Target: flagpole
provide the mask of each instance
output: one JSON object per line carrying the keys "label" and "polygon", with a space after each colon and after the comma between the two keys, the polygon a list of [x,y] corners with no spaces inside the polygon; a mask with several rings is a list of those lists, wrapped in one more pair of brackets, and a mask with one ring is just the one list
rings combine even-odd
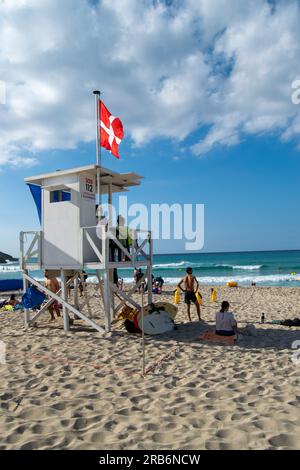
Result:
{"label": "flagpole", "polygon": [[101,201],[100,175],[101,161],[101,148],[100,144],[101,140],[101,134],[100,119],[101,119],[100,112],[100,96],[101,92],[97,90],[96,90],[92,92],[95,96],[95,100],[96,122],[96,154],[97,176],[97,180],[96,184],[97,188],[98,208],[98,210],[100,209]]}

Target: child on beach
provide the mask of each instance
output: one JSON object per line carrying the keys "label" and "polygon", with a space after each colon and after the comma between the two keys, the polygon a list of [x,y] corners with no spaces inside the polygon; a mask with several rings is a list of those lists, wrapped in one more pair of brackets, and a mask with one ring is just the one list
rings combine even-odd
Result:
{"label": "child on beach", "polygon": [[229,312],[229,306],[230,308],[229,302],[225,301],[223,301],[221,305],[221,309],[220,311],[216,313],[216,333],[217,335],[226,336],[233,336],[237,334],[237,323],[234,317],[233,313]]}
{"label": "child on beach", "polygon": [[[192,301],[195,304],[199,320],[201,322],[201,316],[200,307],[196,297],[196,293],[198,289],[199,284],[195,276],[193,276],[193,271],[191,267],[186,268],[186,273],[187,273],[177,286],[181,291],[185,292],[185,302],[187,305],[187,313],[189,321],[191,322],[190,307]],[[184,288],[181,287],[182,284],[184,284]]]}

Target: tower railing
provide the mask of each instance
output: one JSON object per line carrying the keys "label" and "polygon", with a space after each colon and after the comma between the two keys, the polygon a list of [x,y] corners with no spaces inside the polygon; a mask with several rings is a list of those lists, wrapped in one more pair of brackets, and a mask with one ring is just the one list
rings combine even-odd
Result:
{"label": "tower railing", "polygon": [[[151,264],[152,260],[152,244],[151,231],[143,230],[129,230],[129,237],[127,240],[116,235],[117,231],[117,227],[110,227],[98,225],[99,226],[82,227],[82,244],[83,260],[84,264],[89,264],[101,263],[105,269],[113,269],[121,266],[126,267],[139,266]],[[89,247],[89,256],[85,261],[85,255],[86,243]],[[88,259],[94,259],[89,263]]]}
{"label": "tower railing", "polygon": [[35,268],[39,268],[42,264],[42,231],[21,231],[20,234],[20,265],[21,269]]}

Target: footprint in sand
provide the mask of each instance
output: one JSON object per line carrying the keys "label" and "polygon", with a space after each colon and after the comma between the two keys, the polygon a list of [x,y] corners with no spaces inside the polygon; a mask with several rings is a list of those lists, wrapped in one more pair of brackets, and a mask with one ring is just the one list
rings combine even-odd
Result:
{"label": "footprint in sand", "polygon": [[45,429],[45,427],[43,425],[39,424],[35,424],[31,429],[34,434],[38,434],[40,435],[44,433]]}
{"label": "footprint in sand", "polygon": [[300,446],[300,439],[298,435],[286,434],[280,434],[278,435],[273,437],[268,440],[268,441],[272,446],[277,447],[286,447],[289,449],[298,449]]}
{"label": "footprint in sand", "polygon": [[36,441],[32,441],[28,442],[20,446],[20,450],[33,450],[38,448],[38,442]]}
{"label": "footprint in sand", "polygon": [[62,402],[57,402],[59,403],[54,403],[52,406],[53,409],[61,411],[65,410],[67,406],[66,403]]}
{"label": "footprint in sand", "polygon": [[77,418],[74,423],[72,427],[73,429],[77,430],[81,430],[85,428],[86,428],[87,424],[87,419],[85,418]]}
{"label": "footprint in sand", "polygon": [[210,391],[206,393],[205,396],[207,398],[217,399],[221,397],[221,396],[220,392],[216,391]]}
{"label": "footprint in sand", "polygon": [[208,450],[219,450],[220,448],[220,442],[215,440],[210,440],[205,442],[205,449]]}
{"label": "footprint in sand", "polygon": [[70,421],[69,419],[63,419],[60,421],[60,425],[63,427],[69,427]]}
{"label": "footprint in sand", "polygon": [[164,433],[156,432],[152,435],[152,439],[155,443],[164,444],[171,444],[172,438],[172,436],[168,433]]}
{"label": "footprint in sand", "polygon": [[37,364],[36,363],[34,367],[37,369],[41,369],[45,367],[45,365],[40,363]]}
{"label": "footprint in sand", "polygon": [[131,402],[137,405],[144,406],[146,406],[150,401],[151,400],[150,397],[145,397],[147,396],[139,395],[141,396],[136,396],[131,398]]}
{"label": "footprint in sand", "polygon": [[92,432],[94,433],[90,434],[90,441],[98,446],[101,446],[108,440],[109,436],[110,435],[105,432]]}
{"label": "footprint in sand", "polygon": [[274,419],[265,417],[266,418],[262,417],[258,419],[253,421],[253,424],[259,429],[263,431],[274,431],[277,427],[277,423]]}
{"label": "footprint in sand", "polygon": [[12,434],[7,436],[6,438],[6,442],[10,444],[15,444],[19,441],[21,437],[20,434],[16,434],[14,431]]}
{"label": "footprint in sand", "polygon": [[27,428],[25,427],[27,426],[22,425],[20,426],[18,426],[14,431],[14,432],[19,434],[23,434]]}
{"label": "footprint in sand", "polygon": [[0,400],[3,401],[11,400],[13,398],[13,394],[9,393],[4,393],[4,394],[0,396]]}
{"label": "footprint in sand", "polygon": [[229,429],[222,429],[216,432],[216,437],[219,438],[224,439],[228,442],[224,443],[229,446],[228,449],[233,449],[246,448],[247,446],[248,441],[247,434],[246,432],[241,431],[241,429],[231,429],[227,428]]}
{"label": "footprint in sand", "polygon": [[248,392],[249,397],[250,396],[254,395],[254,396],[258,397],[264,394],[265,392],[265,388],[261,386],[257,386],[259,387],[256,387],[252,389]]}
{"label": "footprint in sand", "polygon": [[94,409],[94,408],[93,404],[87,404],[89,405],[85,405],[85,409],[93,411]]}
{"label": "footprint in sand", "polygon": [[29,419],[30,421],[34,420],[38,420],[44,417],[44,413],[45,409],[42,407],[36,407],[34,408],[31,406],[22,410],[18,415],[19,418],[24,419]]}
{"label": "footprint in sand", "polygon": [[34,388],[36,385],[40,383],[40,380],[36,379],[32,379],[30,380],[25,384],[25,388],[28,389]]}
{"label": "footprint in sand", "polygon": [[146,431],[158,431],[159,427],[157,424],[151,423],[147,423],[143,425],[143,429]]}
{"label": "footprint in sand", "polygon": [[[104,428],[109,431],[113,430],[117,425],[119,423],[115,422],[117,421],[111,420],[109,421],[104,424]],[[136,430],[135,426],[134,429],[131,430]]]}
{"label": "footprint in sand", "polygon": [[223,421],[227,419],[229,419],[230,415],[229,412],[225,411],[219,411],[214,414],[214,418],[219,421]]}
{"label": "footprint in sand", "polygon": [[189,425],[196,429],[201,429],[206,426],[207,422],[207,421],[203,419],[193,418],[189,420]]}
{"label": "footprint in sand", "polygon": [[[197,397],[199,396],[201,392],[198,391],[200,390],[196,390],[193,389],[189,390],[186,392],[192,397]],[[182,400],[185,401],[185,399]]]}

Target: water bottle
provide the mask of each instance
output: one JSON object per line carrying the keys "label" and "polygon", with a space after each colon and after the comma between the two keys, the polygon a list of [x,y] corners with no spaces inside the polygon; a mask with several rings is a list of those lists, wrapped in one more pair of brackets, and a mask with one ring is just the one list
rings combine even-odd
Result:
{"label": "water bottle", "polygon": [[265,315],[266,314],[262,313],[261,318],[261,323],[264,323],[265,321]]}

